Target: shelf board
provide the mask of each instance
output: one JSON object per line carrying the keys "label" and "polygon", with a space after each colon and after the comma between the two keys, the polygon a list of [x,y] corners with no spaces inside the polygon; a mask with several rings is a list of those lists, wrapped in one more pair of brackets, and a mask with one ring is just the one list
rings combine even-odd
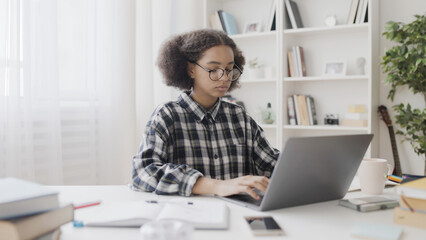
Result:
{"label": "shelf board", "polygon": [[292,82],[311,81],[322,81],[349,80],[368,80],[368,76],[364,75],[348,75],[346,76],[317,76],[297,77],[285,77],[284,80],[286,82]]}
{"label": "shelf board", "polygon": [[232,35],[229,36],[234,40],[239,40],[252,39],[256,39],[264,37],[272,37],[276,36],[276,31],[270,31],[266,32],[263,32],[247,33]]}
{"label": "shelf board", "polygon": [[284,128],[283,129],[305,130],[324,130],[329,131],[327,130],[344,131],[360,131],[364,132],[368,131],[368,128],[366,127],[355,127],[335,126],[318,125],[310,126],[304,126],[290,125],[286,125],[282,127]]}
{"label": "shelf board", "polygon": [[259,124],[259,126],[263,129],[276,129],[277,125],[273,124]]}
{"label": "shelf board", "polygon": [[249,83],[276,83],[277,81],[277,79],[275,78],[268,78],[256,79],[252,79],[248,78],[250,79],[240,79],[240,84]]}
{"label": "shelf board", "polygon": [[292,29],[288,29],[284,30],[284,34],[287,35],[300,36],[316,34],[322,34],[337,33],[350,32],[363,31],[367,31],[369,24],[370,23],[364,23],[360,24],[353,24],[339,25],[332,27],[318,27],[306,28]]}

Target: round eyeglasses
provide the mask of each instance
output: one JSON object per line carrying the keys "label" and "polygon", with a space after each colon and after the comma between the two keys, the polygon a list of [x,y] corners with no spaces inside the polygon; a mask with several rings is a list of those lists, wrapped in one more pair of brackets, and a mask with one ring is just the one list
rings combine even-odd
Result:
{"label": "round eyeglasses", "polygon": [[211,70],[208,69],[202,66],[196,62],[192,62],[194,63],[206,71],[209,72],[209,76],[212,81],[217,81],[221,79],[226,71],[226,74],[229,80],[234,81],[238,79],[241,76],[242,72],[240,68],[236,65],[233,67],[236,67],[231,70],[230,70],[218,68]]}

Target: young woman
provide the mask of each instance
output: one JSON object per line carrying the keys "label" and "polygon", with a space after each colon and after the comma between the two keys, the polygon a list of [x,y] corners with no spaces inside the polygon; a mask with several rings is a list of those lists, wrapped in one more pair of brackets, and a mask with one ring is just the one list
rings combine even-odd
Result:
{"label": "young woman", "polygon": [[162,47],[158,59],[158,66],[164,76],[166,84],[184,90],[177,100],[157,107],[146,126],[139,152],[133,159],[133,189],[154,192],[158,194],[175,194],[186,196],[193,194],[213,194],[224,196],[245,192],[254,198],[260,199],[253,188],[265,192],[272,172],[279,154],[278,150],[271,147],[264,135],[263,131],[241,106],[223,101],[221,97],[238,86],[238,80],[242,72],[245,59],[241,52],[231,38],[221,31],[203,29],[176,36],[167,41]]}

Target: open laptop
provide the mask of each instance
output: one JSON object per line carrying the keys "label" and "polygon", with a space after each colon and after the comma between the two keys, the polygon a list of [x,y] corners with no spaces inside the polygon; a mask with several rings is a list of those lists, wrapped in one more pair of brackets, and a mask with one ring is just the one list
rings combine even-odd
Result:
{"label": "open laptop", "polygon": [[286,143],[279,157],[270,180],[267,190],[260,200],[256,200],[247,194],[240,194],[219,198],[257,210],[264,211],[332,200],[341,199],[346,193],[354,177],[373,136],[372,134],[360,134],[358,135],[324,136],[316,137],[311,137],[289,138]]}

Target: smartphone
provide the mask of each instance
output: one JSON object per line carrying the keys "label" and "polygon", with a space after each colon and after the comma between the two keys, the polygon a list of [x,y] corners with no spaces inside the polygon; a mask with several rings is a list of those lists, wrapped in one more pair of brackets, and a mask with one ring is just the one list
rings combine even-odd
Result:
{"label": "smartphone", "polygon": [[246,216],[245,219],[246,221],[249,225],[254,235],[262,236],[269,235],[283,235],[284,233],[280,226],[277,223],[273,218],[272,216]]}

